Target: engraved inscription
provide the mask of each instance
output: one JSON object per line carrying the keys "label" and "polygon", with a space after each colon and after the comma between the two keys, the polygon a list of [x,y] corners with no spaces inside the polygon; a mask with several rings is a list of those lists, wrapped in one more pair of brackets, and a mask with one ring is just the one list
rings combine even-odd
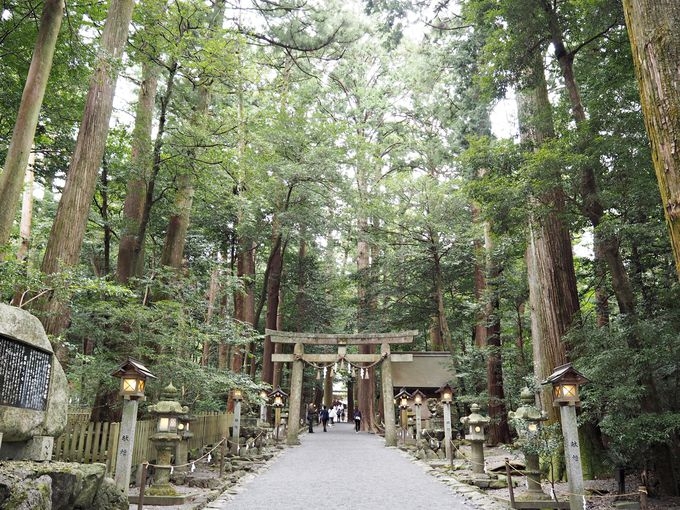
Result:
{"label": "engraved inscription", "polygon": [[42,411],[46,409],[51,370],[51,360],[52,354],[24,343],[0,335],[0,405],[10,406]]}

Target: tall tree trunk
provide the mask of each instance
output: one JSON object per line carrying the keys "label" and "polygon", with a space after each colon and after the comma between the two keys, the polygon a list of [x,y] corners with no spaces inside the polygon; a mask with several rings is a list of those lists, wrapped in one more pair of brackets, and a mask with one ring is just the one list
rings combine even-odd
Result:
{"label": "tall tree trunk", "polygon": [[[357,243],[357,256],[356,261],[359,277],[358,290],[358,325],[360,331],[365,331],[368,326],[370,313],[369,299],[365,281],[370,265],[370,245],[364,238],[368,229],[366,218],[358,218],[358,225],[359,239]],[[358,406],[362,414],[361,429],[367,431],[375,431],[375,424],[373,419],[374,413],[374,380],[370,377],[372,370],[368,377],[358,378],[356,382]],[[360,345],[358,349],[360,354],[372,354],[373,350],[370,345]]]}
{"label": "tall tree trunk", "polygon": [[34,177],[33,167],[35,159],[35,154],[31,153],[28,163],[24,181],[24,189],[22,197],[20,228],[20,245],[17,251],[17,259],[22,261],[27,260],[30,246],[32,218],[33,218],[33,199]]}
{"label": "tall tree trunk", "polygon": [[[255,259],[254,255],[255,247],[253,242],[246,239],[239,243],[239,252],[237,255],[237,276],[242,285],[242,289],[237,291],[235,297],[235,319],[243,324],[245,328],[252,328],[254,321],[254,305],[255,299],[254,295]],[[235,347],[232,357],[232,371],[237,372],[243,371],[244,363],[244,349],[241,347]]]}
{"label": "tall tree trunk", "polygon": [[[474,274],[474,293],[476,302],[479,304],[483,303],[487,285],[486,284],[484,241],[476,236],[473,242],[473,246],[475,255]],[[479,348],[486,346],[486,323],[483,308],[479,305],[479,310],[476,315],[476,320],[474,330],[474,340],[475,346]],[[472,204],[472,221],[477,226],[480,222],[481,211],[477,204]],[[484,224],[485,232],[489,225]]]}
{"label": "tall tree trunk", "polygon": [[118,252],[116,278],[119,283],[126,284],[131,276],[140,276],[138,261],[143,241],[140,237],[141,226],[144,216],[146,193],[152,174],[153,162],[152,129],[155,98],[158,85],[158,74],[159,68],[153,63],[146,61],[142,65],[142,77],[135,117],[135,124],[132,136],[131,162],[132,174],[127,183],[125,200],[123,210],[123,223]]}
{"label": "tall tree trunk", "polygon": [[[281,278],[283,262],[283,255],[282,236],[279,232],[275,237],[269,259],[266,274],[267,298],[267,308],[265,320],[267,329],[275,330],[278,324],[279,304],[279,296],[281,284]],[[270,336],[266,336],[264,341],[263,350],[262,373],[262,381],[269,383],[273,383],[273,365],[272,361],[273,347]]]}
{"label": "tall tree trunk", "polygon": [[680,4],[675,0],[622,0],[631,44],[635,69],[640,89],[641,102],[647,133],[651,143],[652,155],[678,276],[680,278],[680,152],[677,147],[680,136],[680,86],[678,82],[678,63],[680,59]]}
{"label": "tall tree trunk", "polygon": [[[565,196],[559,184],[559,175],[548,175],[548,179],[553,183],[553,187],[541,195],[531,198],[535,211],[543,211],[540,216],[533,212],[530,218],[527,262],[531,312],[531,324],[534,359],[534,374],[540,380],[544,380],[552,373],[553,369],[567,361],[567,353],[562,337],[570,327],[579,310],[579,305],[570,234],[562,219],[565,211]],[[542,60],[540,54],[535,57],[528,87],[518,93],[518,106],[521,140],[537,147],[554,136],[552,112],[543,71]],[[545,389],[542,394],[543,406],[550,414],[553,421],[560,420],[552,406],[552,393]]]}
{"label": "tall tree trunk", "polygon": [[[219,280],[219,269],[217,266],[212,269],[207,297],[206,324],[210,325],[212,321],[220,287]],[[207,339],[203,344],[202,348],[201,363],[202,367],[209,367],[211,344]]]}
{"label": "tall tree trunk", "polygon": [[487,348],[487,391],[489,396],[488,407],[489,416],[491,419],[488,436],[490,444],[509,443],[511,438],[507,417],[503,380],[501,336],[500,303],[497,287],[501,272],[501,268],[494,257],[494,242],[489,224],[485,230],[486,274],[486,302],[485,313],[486,327],[485,336]]}
{"label": "tall tree trunk", "polygon": [[[601,202],[597,185],[597,178],[593,165],[585,164],[581,176],[581,195],[583,212],[593,225],[594,231],[595,255],[601,253],[606,263],[612,279],[612,288],[616,297],[619,308],[622,314],[632,316],[636,315],[634,293],[620,255],[618,239],[611,233],[605,233],[599,228],[604,218],[604,208]],[[564,38],[557,14],[548,0],[542,0],[548,21],[552,44],[555,49],[555,56],[560,67],[571,106],[572,116],[577,125],[583,125],[587,119],[573,68],[574,54],[568,51],[564,42]]]}
{"label": "tall tree trunk", "polygon": [[[63,267],[76,266],[81,250],[88,216],[95,189],[98,170],[104,153],[118,72],[126,42],[134,4],[133,0],[112,0],[101,39],[99,60],[88,91],[84,113],[73,156],[67,174],[64,188],[49,238],[42,264],[42,271],[49,275],[59,272]],[[42,319],[47,333],[57,335],[65,328],[69,321],[66,305],[53,298],[43,309],[46,313]]]}
{"label": "tall tree trunk", "polygon": [[439,341],[438,346],[433,345],[433,350],[447,351],[453,352],[452,342],[450,329],[448,323],[444,299],[443,278],[441,264],[441,255],[438,248],[439,244],[439,240],[436,233],[432,232],[430,234],[431,242],[430,251],[433,267],[433,297],[437,311],[436,316],[436,324],[437,332],[436,337]]}
{"label": "tall tree trunk", "polygon": [[[17,251],[17,259],[22,262],[28,260],[31,237],[31,230],[33,211],[33,198],[34,176],[33,166],[36,154],[32,153],[29,159],[24,181],[24,190],[22,196],[22,201],[20,227],[20,244]],[[19,307],[23,306],[23,299],[27,292],[24,288],[17,288],[11,301],[11,305]]]}
{"label": "tall tree trunk", "polygon": [[144,263],[144,251],[146,232],[151,216],[151,212],[154,202],[155,186],[157,177],[161,169],[163,142],[163,138],[167,121],[167,114],[175,83],[175,79],[179,66],[178,62],[174,61],[168,69],[168,75],[165,92],[163,96],[160,100],[160,104],[158,128],[153,148],[153,159],[151,173],[150,177],[145,187],[145,193],[143,201],[143,209],[135,244],[131,248],[133,251],[133,260],[131,264],[131,268],[135,276],[141,276],[143,271]]}
{"label": "tall tree trunk", "polygon": [[113,235],[110,223],[109,212],[108,183],[109,185],[108,165],[105,157],[102,164],[101,182],[102,183],[100,212],[103,224],[103,259],[100,263],[101,269],[98,275],[110,275],[110,259],[111,243]]}
{"label": "tall tree trunk", "polygon": [[177,269],[182,267],[184,249],[187,235],[194,194],[195,193],[194,184],[195,177],[190,168],[179,175],[177,179],[178,187],[175,194],[174,207],[174,212],[170,217],[168,222],[163,250],[160,261],[162,265]]}
{"label": "tall tree trunk", "polygon": [[[63,16],[64,0],[45,0],[43,8],[39,30],[13,132],[0,178],[0,248],[8,243],[19,201],[25,173],[34,138],[39,115],[52,65],[53,57]],[[0,261],[3,256],[0,250]]]}

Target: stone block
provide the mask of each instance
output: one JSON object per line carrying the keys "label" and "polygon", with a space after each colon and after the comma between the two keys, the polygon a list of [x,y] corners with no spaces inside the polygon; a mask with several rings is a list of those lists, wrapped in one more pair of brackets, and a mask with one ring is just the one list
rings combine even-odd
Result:
{"label": "stone block", "polygon": [[[50,445],[44,440],[40,439],[33,444],[21,444],[28,442],[35,436],[50,436],[55,437],[61,434],[66,426],[68,403],[68,386],[65,374],[38,319],[26,311],[18,308],[0,304],[0,342],[6,355],[0,361],[2,367],[7,373],[3,384],[10,388],[6,405],[0,405],[0,433],[2,437],[0,444],[0,459],[17,459],[23,450],[29,452],[27,458],[39,460],[48,460],[51,455],[51,446],[47,457],[46,448]],[[27,360],[32,373],[22,373],[27,370],[23,363],[16,360]]]}
{"label": "stone block", "polygon": [[36,436],[26,441],[12,442],[5,442],[2,449],[1,459],[8,460],[50,461],[52,455],[54,440],[53,436]]}

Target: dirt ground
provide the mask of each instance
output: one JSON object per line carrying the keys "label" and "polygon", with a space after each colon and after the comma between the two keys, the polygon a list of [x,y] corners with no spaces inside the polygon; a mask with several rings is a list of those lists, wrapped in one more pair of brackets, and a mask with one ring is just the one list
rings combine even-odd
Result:
{"label": "dirt ground", "polygon": [[[618,501],[639,501],[638,488],[642,485],[638,475],[631,475],[626,478],[626,497],[617,496],[617,483],[613,477],[595,480],[584,480],[586,496],[586,510],[614,510],[621,507],[614,505]],[[505,458],[509,459],[510,463],[517,462],[523,465],[524,461],[523,455],[517,451],[512,451],[502,448],[485,448],[485,462],[488,470],[505,475]],[[648,510],[680,510],[680,497],[670,498],[655,498],[647,497],[647,506]],[[545,480],[542,484],[544,492],[549,495],[554,491],[557,500],[567,501],[569,492],[568,483],[550,483]],[[526,478],[517,473],[513,473],[512,478],[516,485],[514,492],[515,498],[519,499],[526,494]],[[485,493],[504,500],[509,500],[509,489],[484,489]],[[472,474],[468,468],[452,471],[452,476],[461,479],[469,478]],[[460,459],[461,455],[469,458],[470,448],[462,445],[458,458],[454,463],[464,463],[465,459]]]}

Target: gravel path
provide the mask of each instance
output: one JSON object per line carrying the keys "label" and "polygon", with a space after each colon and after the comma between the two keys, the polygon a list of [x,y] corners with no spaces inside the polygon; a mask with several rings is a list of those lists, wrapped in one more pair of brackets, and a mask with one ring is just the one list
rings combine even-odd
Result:
{"label": "gravel path", "polygon": [[340,423],[330,427],[326,433],[317,425],[313,434],[305,433],[300,436],[301,446],[287,448],[266,471],[250,477],[237,487],[228,490],[205,508],[215,510],[283,510],[316,507],[326,510],[338,509],[367,510],[394,510],[404,508],[411,510],[429,510],[443,508],[450,510],[476,510],[482,508],[426,472],[398,448],[385,448],[383,438],[363,432],[355,434],[353,423]]}

